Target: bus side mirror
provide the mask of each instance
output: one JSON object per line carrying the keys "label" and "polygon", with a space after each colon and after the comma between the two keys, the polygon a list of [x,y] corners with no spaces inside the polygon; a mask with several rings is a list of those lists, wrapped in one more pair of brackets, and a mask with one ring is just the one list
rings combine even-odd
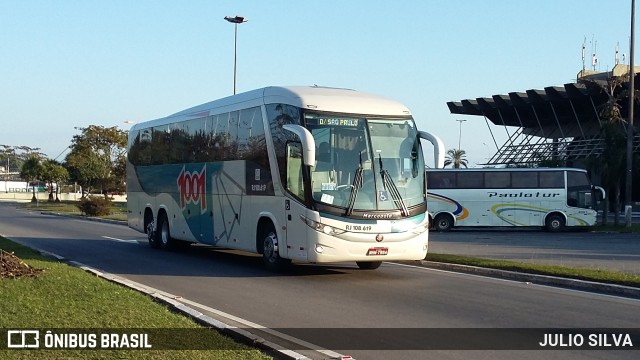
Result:
{"label": "bus side mirror", "polygon": [[602,187],[598,186],[592,186],[592,190],[594,194],[595,198],[596,201],[600,201],[604,200],[606,196],[605,191]]}
{"label": "bus side mirror", "polygon": [[430,133],[422,131],[418,131],[418,138],[426,140],[430,142],[434,147],[434,168],[444,168],[444,161],[445,149],[444,144],[440,138]]}
{"label": "bus side mirror", "polygon": [[283,129],[291,132],[295,134],[300,138],[300,142],[302,146],[303,164],[309,166],[315,166],[316,158],[316,146],[315,141],[311,133],[305,128],[299,125],[291,124],[283,124]]}

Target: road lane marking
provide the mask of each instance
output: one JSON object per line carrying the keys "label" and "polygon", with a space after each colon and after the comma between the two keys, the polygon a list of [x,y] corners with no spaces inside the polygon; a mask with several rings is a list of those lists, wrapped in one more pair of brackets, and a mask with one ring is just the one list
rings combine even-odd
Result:
{"label": "road lane marking", "polygon": [[[184,298],[177,299],[177,301],[188,305],[214,314],[241,324],[248,327],[264,332],[276,337],[302,346],[308,349],[322,354],[334,359],[339,359],[344,357],[345,355],[336,352],[311,343],[301,339],[296,338],[278,331],[236,316],[230,314]],[[175,300],[175,296],[168,295],[173,297]]]}
{"label": "road lane marking", "polygon": [[138,240],[126,240],[113,237],[106,236],[102,236],[102,238],[106,238],[107,239],[116,241],[120,242],[131,243],[138,243]]}

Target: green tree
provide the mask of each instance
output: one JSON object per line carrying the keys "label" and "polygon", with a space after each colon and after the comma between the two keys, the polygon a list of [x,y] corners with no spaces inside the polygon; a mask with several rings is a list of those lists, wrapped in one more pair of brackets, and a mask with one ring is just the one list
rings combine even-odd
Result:
{"label": "green tree", "polygon": [[38,154],[31,154],[24,163],[20,172],[20,177],[25,180],[26,180],[32,184],[33,194],[31,201],[36,203],[37,199],[35,193],[35,183],[40,177],[42,173],[42,168],[41,159]]}
{"label": "green tree", "polygon": [[68,180],[69,174],[66,168],[65,168],[55,160],[47,159],[42,163],[42,167],[41,180],[45,181],[49,186],[50,191],[49,196],[49,201],[54,201],[54,183],[56,184],[55,189],[55,201],[58,202],[60,201],[58,195],[61,182]]}
{"label": "green tree", "polygon": [[446,167],[450,165],[455,168],[459,168],[462,166],[466,168],[468,167],[468,162],[466,158],[466,151],[459,149],[451,149],[447,151],[445,160],[444,165]]}
{"label": "green tree", "polygon": [[121,191],[124,187],[126,172],[125,166],[126,160],[127,131],[117,129],[117,127],[106,127],[95,125],[91,125],[85,128],[78,128],[82,133],[73,137],[70,153],[66,156],[66,162],[72,179],[78,182],[88,192],[97,187],[106,195],[108,190]]}

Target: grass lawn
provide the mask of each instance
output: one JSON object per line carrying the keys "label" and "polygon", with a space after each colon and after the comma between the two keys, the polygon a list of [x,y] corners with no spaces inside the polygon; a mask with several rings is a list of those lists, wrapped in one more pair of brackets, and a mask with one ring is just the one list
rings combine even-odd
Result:
{"label": "grass lawn", "polygon": [[[33,268],[45,270],[35,277],[0,278],[0,329],[63,328],[84,329],[88,331],[92,329],[176,329],[176,341],[181,341],[179,328],[206,329],[186,317],[172,312],[165,306],[138,292],[104,280],[82,270],[47,258],[31,250],[0,237],[0,249],[13,253]],[[203,330],[198,332],[212,348],[224,350],[4,350],[0,350],[0,359],[183,359],[271,359],[260,351],[238,343],[214,330]],[[7,338],[3,332],[0,336]],[[191,330],[184,330],[185,334]]]}
{"label": "grass lawn", "polygon": [[[58,203],[41,201],[36,204],[34,203],[28,203],[24,204],[24,207],[31,210],[52,212],[61,214],[82,216],[81,212],[77,206],[78,201],[63,201]],[[102,216],[100,218],[125,221],[127,220],[127,209],[125,203],[112,203],[110,215]]]}
{"label": "grass lawn", "polygon": [[548,265],[529,263],[500,260],[486,259],[446,254],[428,253],[425,260],[437,262],[458,264],[481,267],[499,269],[517,272],[552,276],[584,280],[638,287],[640,287],[640,276],[636,275],[599,269],[574,268],[552,265]]}

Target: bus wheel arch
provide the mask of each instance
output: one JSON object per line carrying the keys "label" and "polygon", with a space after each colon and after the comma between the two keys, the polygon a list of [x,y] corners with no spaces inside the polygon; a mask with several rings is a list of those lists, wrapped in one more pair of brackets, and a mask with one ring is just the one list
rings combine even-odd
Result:
{"label": "bus wheel arch", "polygon": [[565,228],[566,224],[566,219],[563,213],[556,212],[552,212],[545,217],[545,229],[550,232],[557,232],[561,231]]}
{"label": "bus wheel arch", "polygon": [[448,213],[440,213],[435,216],[434,221],[434,229],[439,232],[445,232],[450,230],[454,225],[455,221],[454,216]]}
{"label": "bus wheel arch", "polygon": [[275,271],[282,271],[290,264],[291,260],[280,257],[278,246],[279,246],[277,232],[272,220],[266,217],[262,217],[258,222],[256,237],[256,251],[260,254],[262,254],[263,262],[268,270]]}
{"label": "bus wheel arch", "polygon": [[154,217],[153,212],[150,207],[146,207],[144,215],[144,227],[147,237],[149,244],[152,248],[160,248],[160,244],[157,237]]}

